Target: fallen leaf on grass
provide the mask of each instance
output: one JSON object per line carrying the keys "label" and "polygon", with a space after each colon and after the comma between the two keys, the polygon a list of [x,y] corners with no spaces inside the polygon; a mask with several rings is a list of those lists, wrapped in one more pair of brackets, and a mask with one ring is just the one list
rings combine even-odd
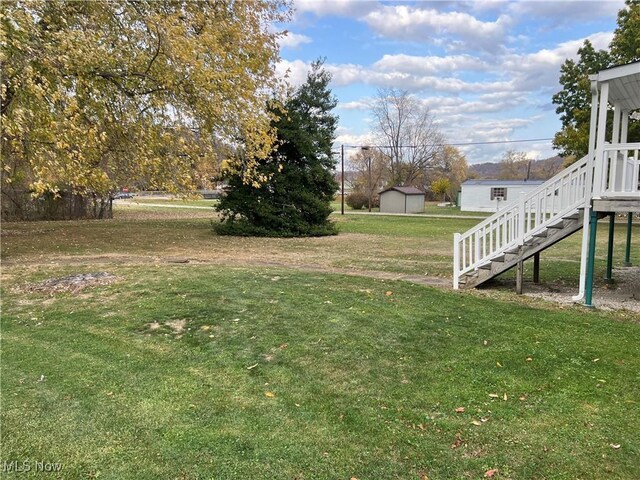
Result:
{"label": "fallen leaf on grass", "polygon": [[465,411],[465,407],[459,407],[455,409],[455,412],[458,413],[463,413]]}
{"label": "fallen leaf on grass", "polygon": [[494,476],[497,472],[498,474],[498,469],[491,469],[487,471],[486,471],[484,475],[485,478],[489,477],[489,478]]}
{"label": "fallen leaf on grass", "polygon": [[494,398],[499,398],[499,395],[495,393],[491,393],[487,395],[489,395],[489,397]]}
{"label": "fallen leaf on grass", "polygon": [[502,364],[500,362],[496,362],[496,365],[501,368],[502,368]]}
{"label": "fallen leaf on grass", "polygon": [[477,420],[473,420],[471,423],[474,425],[478,426],[482,425],[482,422],[481,422]]}
{"label": "fallen leaf on grass", "polygon": [[394,294],[393,293],[392,291],[386,291],[385,294],[386,296],[390,296]]}
{"label": "fallen leaf on grass", "polygon": [[506,393],[503,395],[503,400],[506,401],[508,400],[508,397]]}
{"label": "fallen leaf on grass", "polygon": [[254,364],[245,368],[247,368],[247,370],[250,370],[258,366],[258,363],[257,363],[255,364]]}
{"label": "fallen leaf on grass", "polygon": [[275,398],[275,396],[276,396],[274,392],[268,391],[266,393],[265,391],[265,396],[269,398]]}
{"label": "fallen leaf on grass", "polygon": [[621,445],[619,444],[610,444],[610,447],[614,449],[620,449],[621,447]]}
{"label": "fallen leaf on grass", "polygon": [[527,356],[526,361],[531,362],[533,360],[532,357],[528,357]]}
{"label": "fallen leaf on grass", "polygon": [[456,434],[456,438],[454,442],[450,447],[451,449],[455,449],[462,445],[464,441],[461,437],[461,435],[462,434],[458,433]]}

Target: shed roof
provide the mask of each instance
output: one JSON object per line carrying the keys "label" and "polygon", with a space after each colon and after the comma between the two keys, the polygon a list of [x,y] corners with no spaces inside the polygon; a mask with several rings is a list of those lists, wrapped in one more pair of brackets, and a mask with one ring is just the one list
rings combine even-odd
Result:
{"label": "shed roof", "polygon": [[390,187],[380,192],[379,195],[389,191],[397,191],[403,194],[408,195],[425,195],[425,192],[415,187],[409,186],[393,186],[395,187]]}
{"label": "shed roof", "polygon": [[505,180],[483,179],[472,179],[466,181],[461,184],[464,185],[481,185],[504,186],[511,186],[532,185],[536,186],[541,184],[545,182],[541,180]]}

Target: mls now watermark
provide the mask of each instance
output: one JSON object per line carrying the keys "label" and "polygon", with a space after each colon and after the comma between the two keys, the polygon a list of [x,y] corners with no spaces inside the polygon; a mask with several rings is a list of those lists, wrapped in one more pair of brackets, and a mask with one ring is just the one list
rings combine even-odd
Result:
{"label": "mls now watermark", "polygon": [[27,472],[50,473],[59,472],[63,470],[63,463],[34,460],[36,461],[26,460],[19,461],[17,460],[13,460],[11,461],[2,461],[0,464],[0,472],[5,473],[20,473]]}

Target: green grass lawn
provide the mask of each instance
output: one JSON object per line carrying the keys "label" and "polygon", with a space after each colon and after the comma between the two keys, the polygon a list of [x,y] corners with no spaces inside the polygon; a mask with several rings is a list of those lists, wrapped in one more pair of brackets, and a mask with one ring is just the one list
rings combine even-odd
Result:
{"label": "green grass lawn", "polygon": [[[452,233],[472,227],[478,220],[337,215],[340,236],[306,239],[267,239],[216,237],[211,230],[212,213],[205,210],[116,208],[116,219],[108,221],[10,223],[2,224],[2,356],[1,369],[2,461],[61,462],[64,469],[50,478],[383,479],[481,479],[488,470],[498,469],[493,478],[509,479],[640,478],[640,319],[634,314],[564,307],[502,291],[456,292],[374,277],[380,274],[432,275],[450,280]],[[544,282],[576,283],[579,234],[542,253]],[[36,293],[24,287],[39,281],[71,274],[104,271],[117,275],[118,282],[73,293]],[[600,230],[596,277],[603,273],[605,229]],[[616,265],[621,262],[624,228],[617,228]],[[640,263],[638,248],[633,249],[632,262]]]}
{"label": "green grass lawn", "polygon": [[[35,272],[15,270],[4,288],[2,380],[3,459],[37,459],[65,464],[61,478],[314,478],[481,478],[489,469],[498,469],[497,478],[637,478],[640,474],[640,439],[638,415],[640,357],[638,324],[619,321],[613,315],[571,308],[566,310],[492,300],[469,294],[452,293],[405,283],[287,270],[166,265],[110,268],[120,282],[74,294],[45,295],[10,290],[29,281],[72,273],[73,268],[44,267]],[[182,332],[168,325],[183,321]]]}
{"label": "green grass lawn", "polygon": [[155,198],[152,196],[135,196],[134,198],[126,201],[135,204],[152,204],[176,206],[185,206],[213,207],[218,204],[218,200],[210,199],[177,198]]}
{"label": "green grass lawn", "polygon": [[[439,207],[438,202],[428,201],[425,204],[424,214],[429,215],[444,215],[465,216],[486,217],[490,215],[490,214],[483,212],[473,212],[461,211],[459,207],[452,206],[448,207]],[[339,196],[331,205],[334,211],[338,212],[341,211],[341,202]],[[345,212],[367,212],[367,208],[359,210],[354,210],[345,203]],[[379,208],[372,208],[372,212],[379,212]]]}

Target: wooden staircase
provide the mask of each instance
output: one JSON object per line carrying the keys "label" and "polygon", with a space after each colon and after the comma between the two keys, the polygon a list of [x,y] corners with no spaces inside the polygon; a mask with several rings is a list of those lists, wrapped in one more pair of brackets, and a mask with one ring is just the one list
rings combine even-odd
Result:
{"label": "wooden staircase", "polygon": [[565,238],[582,229],[584,218],[584,209],[580,208],[577,212],[563,217],[558,221],[549,225],[539,232],[533,235],[521,245],[517,245],[491,258],[474,270],[462,275],[458,280],[459,288],[474,288],[504,272],[516,266],[518,262],[523,261],[546,249]]}
{"label": "wooden staircase", "polygon": [[[589,227],[589,211],[601,218],[605,210],[593,207],[596,202],[620,203],[627,200],[635,205],[640,199],[640,144],[605,145],[595,158],[586,156],[527,194],[523,193],[494,214],[463,234],[455,233],[454,238],[453,288],[470,288],[475,287],[500,274],[581,229]],[[585,259],[586,234],[583,238],[581,262]]]}
{"label": "wooden staircase", "polygon": [[524,194],[467,232],[454,235],[454,288],[473,288],[494,277],[581,229],[584,225],[584,209],[590,200],[593,167],[586,156],[528,194]]}

